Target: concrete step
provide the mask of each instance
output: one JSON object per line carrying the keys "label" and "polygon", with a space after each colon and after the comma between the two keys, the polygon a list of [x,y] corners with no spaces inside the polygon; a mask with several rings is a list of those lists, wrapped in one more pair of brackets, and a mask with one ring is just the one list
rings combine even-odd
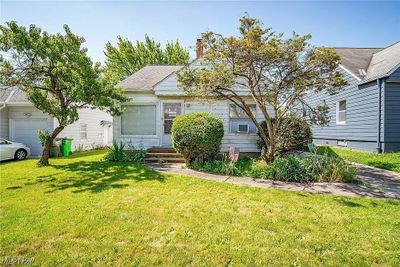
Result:
{"label": "concrete step", "polygon": [[149,153],[176,153],[176,151],[172,148],[156,147],[152,147],[154,148],[150,148],[146,151]]}
{"label": "concrete step", "polygon": [[145,157],[148,158],[178,158],[182,157],[181,154],[177,153],[158,153],[150,152],[146,152]]}
{"label": "concrete step", "polygon": [[184,158],[180,157],[181,158],[174,158],[166,157],[164,158],[153,157],[149,158],[145,158],[145,162],[152,163],[162,162],[171,163],[185,163],[185,162]]}

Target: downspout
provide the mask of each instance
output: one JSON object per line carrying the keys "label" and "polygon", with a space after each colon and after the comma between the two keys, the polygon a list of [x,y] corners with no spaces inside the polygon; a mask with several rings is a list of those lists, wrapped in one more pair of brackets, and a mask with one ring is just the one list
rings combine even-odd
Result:
{"label": "downspout", "polygon": [[1,110],[6,107],[6,104],[5,103],[0,106],[0,110]]}
{"label": "downspout", "polygon": [[381,121],[382,113],[381,115],[382,103],[382,87],[381,80],[379,79],[377,79],[378,93],[378,125],[377,144],[377,153],[382,153],[381,134]]}

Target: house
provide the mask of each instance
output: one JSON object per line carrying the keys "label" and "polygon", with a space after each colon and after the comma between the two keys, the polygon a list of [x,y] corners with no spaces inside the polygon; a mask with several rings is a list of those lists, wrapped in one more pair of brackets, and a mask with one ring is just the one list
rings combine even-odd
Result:
{"label": "house", "polygon": [[348,83],[346,87],[336,95],[330,95],[322,93],[314,93],[309,96],[309,102],[314,105],[325,101],[330,108],[330,121],[328,126],[312,128],[314,141],[318,144],[326,144],[373,152],[387,152],[400,151],[400,41],[386,48],[334,48],[341,57],[340,69]]}
{"label": "house", "polygon": [[[348,83],[345,89],[333,96],[321,93],[308,95],[310,105],[319,104],[324,101],[330,106],[330,125],[323,127],[313,127],[314,143],[321,144],[338,145],[360,150],[386,152],[400,150],[400,42],[387,48],[381,49],[335,48],[341,57],[340,69]],[[171,147],[171,126],[173,118],[181,114],[202,111],[208,112],[223,119],[225,132],[222,142],[221,151],[226,152],[231,144],[236,147],[242,152],[260,152],[257,144],[258,138],[255,126],[247,116],[238,108],[227,100],[211,100],[207,102],[201,102],[185,95],[178,87],[177,74],[184,66],[146,66],[131,76],[120,82],[119,86],[125,89],[126,93],[130,100],[125,106],[126,110],[121,117],[113,117],[113,135],[115,139],[126,143],[130,142],[134,145],[141,148],[162,147]],[[263,116],[254,103],[254,111],[258,120],[263,121]],[[197,58],[201,58],[202,48],[198,41],[196,52]],[[237,87],[236,92],[248,95],[245,88]],[[192,64],[198,64],[199,60],[195,60]],[[247,103],[252,103],[250,96]],[[270,108],[269,113],[273,116],[273,112]]]}
{"label": "house", "polygon": [[[26,94],[15,86],[8,88],[4,88],[0,90],[0,137],[7,139],[11,141],[23,143],[30,147],[32,155],[40,155],[42,148],[36,132],[40,129],[51,131],[57,126],[57,120],[50,117],[34,107],[32,103],[27,98]],[[79,149],[89,149],[93,147],[109,145],[112,140],[112,117],[106,112],[95,109],[79,109],[79,120],[65,128],[57,137],[67,137],[73,139],[73,151]]]}
{"label": "house", "polygon": [[[231,144],[240,149],[241,152],[259,152],[257,144],[258,138],[255,125],[252,122],[240,109],[226,100],[219,100],[215,99],[208,102],[200,101],[187,96],[183,91],[178,88],[177,74],[184,66],[149,65],[143,68],[134,74],[119,83],[119,86],[125,89],[126,94],[131,101],[125,103],[125,110],[122,116],[113,117],[113,135],[116,140],[126,143],[130,142],[138,148],[148,149],[154,147],[171,147],[171,127],[173,118],[181,114],[197,112],[201,111],[210,113],[223,119],[224,128],[225,132],[222,140],[221,151],[226,152]],[[254,103],[254,111],[257,117],[260,121],[264,118]],[[197,42],[197,58],[201,58],[202,52],[201,43]],[[242,88],[238,88],[238,92],[248,95],[248,91]],[[253,103],[252,98],[248,97],[249,103]],[[197,59],[191,64],[198,64]]]}

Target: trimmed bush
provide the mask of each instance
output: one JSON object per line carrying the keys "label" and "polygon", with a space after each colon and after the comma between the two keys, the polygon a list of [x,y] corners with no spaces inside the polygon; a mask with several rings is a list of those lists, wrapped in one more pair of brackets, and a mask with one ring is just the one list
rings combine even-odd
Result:
{"label": "trimmed bush", "polygon": [[185,159],[190,162],[195,160],[202,161],[207,158],[213,157],[218,154],[224,132],[222,119],[205,112],[198,112],[181,115],[175,118],[172,125],[172,143],[174,148],[177,152],[182,154]]}
{"label": "trimmed bush", "polygon": [[[302,151],[307,149],[307,144],[312,142],[312,132],[310,127],[306,121],[302,119],[295,116],[288,116],[282,120],[281,124],[277,132],[276,140],[276,144],[278,151],[281,155],[287,154],[296,151]],[[261,139],[258,143],[260,149],[265,147],[265,143]],[[265,128],[267,135],[268,133],[267,125],[265,121],[261,123],[261,127]],[[275,123],[274,118],[271,123]]]}

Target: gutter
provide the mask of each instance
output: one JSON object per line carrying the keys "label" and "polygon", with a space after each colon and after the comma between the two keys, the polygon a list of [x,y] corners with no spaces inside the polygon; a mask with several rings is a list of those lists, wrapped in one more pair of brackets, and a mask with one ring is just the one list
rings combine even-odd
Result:
{"label": "gutter", "polygon": [[[380,79],[377,79],[378,93],[378,122],[377,120],[378,125],[377,144],[377,153],[382,153],[381,133],[381,129],[382,109],[381,111],[382,107],[382,83]],[[383,83],[385,83],[385,80],[383,80]]]}
{"label": "gutter", "polygon": [[0,110],[1,110],[6,107],[6,104],[5,103],[0,106]]}

